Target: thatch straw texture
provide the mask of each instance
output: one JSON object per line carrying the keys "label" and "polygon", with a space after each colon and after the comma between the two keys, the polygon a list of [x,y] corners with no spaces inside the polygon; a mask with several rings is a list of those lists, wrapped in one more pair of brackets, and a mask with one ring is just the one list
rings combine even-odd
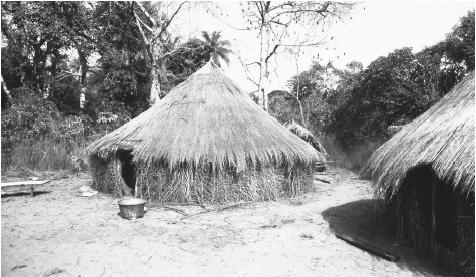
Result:
{"label": "thatch straw texture", "polygon": [[[140,192],[141,196],[152,201],[164,203],[211,203],[211,204],[235,202],[243,200],[246,201],[262,201],[275,200],[284,196],[295,196],[301,193],[304,189],[300,185],[312,184],[312,179],[306,170],[296,170],[289,174],[284,174],[279,169],[269,168],[257,171],[246,171],[239,174],[232,172],[225,172],[215,175],[208,174],[206,170],[202,171],[176,170],[171,174],[165,169],[158,168],[139,173]],[[307,180],[301,180],[301,178],[307,178]]]}
{"label": "thatch straw texture", "polygon": [[132,150],[134,162],[149,165],[160,163],[172,170],[184,166],[195,168],[210,166],[217,171],[233,168],[238,172],[257,167],[282,166],[292,167],[302,165],[308,165],[325,160],[324,155],[291,133],[257,105],[231,80],[226,76],[222,70],[209,63],[169,92],[170,93],[152,107],[113,132],[92,143],[88,149],[89,154],[106,158],[119,149]]}
{"label": "thatch straw texture", "polygon": [[454,190],[464,195],[474,194],[475,170],[474,141],[474,115],[475,103],[474,98],[475,84],[473,71],[459,83],[451,91],[432,107],[405,127],[386,143],[376,150],[363,170],[363,176],[375,179],[375,190],[377,195],[383,196],[387,199],[394,197],[397,193],[409,169],[425,164],[429,165],[438,177],[446,183],[452,185]]}

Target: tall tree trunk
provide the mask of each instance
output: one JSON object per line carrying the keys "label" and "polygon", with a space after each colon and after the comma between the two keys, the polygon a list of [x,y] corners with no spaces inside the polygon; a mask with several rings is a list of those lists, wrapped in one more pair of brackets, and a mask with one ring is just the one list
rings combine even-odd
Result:
{"label": "tall tree trunk", "polygon": [[268,90],[267,92],[268,87],[267,86],[269,82],[268,79],[268,74],[269,76],[266,58],[267,50],[268,47],[265,47],[265,43],[267,43],[267,31],[263,24],[260,28],[260,59],[259,66],[260,68],[258,86],[258,95],[259,103],[263,108],[263,109],[267,110],[267,98]]}
{"label": "tall tree trunk", "polygon": [[47,41],[46,49],[42,54],[43,59],[42,62],[42,94],[45,99],[49,97],[50,97],[50,92],[51,84],[53,83],[54,77],[52,69],[53,59],[54,61],[54,55],[53,53],[56,48],[57,50],[55,43],[51,41]]}
{"label": "tall tree trunk", "polygon": [[152,59],[151,62],[152,66],[150,79],[151,77],[150,84],[149,105],[151,106],[155,104],[159,99],[160,91],[161,93],[160,82],[160,78],[159,74],[158,63],[156,59]]}
{"label": "tall tree trunk", "polygon": [[302,104],[302,103],[297,96],[296,99],[298,103],[300,115],[301,126],[302,126],[306,128],[307,128],[306,123],[304,119]]}
{"label": "tall tree trunk", "polygon": [[[310,112],[311,106],[310,108],[310,103],[309,98],[306,104],[306,117],[305,119],[306,125],[309,125],[310,117]],[[308,98],[312,95],[312,93],[309,97],[308,95]]]}
{"label": "tall tree trunk", "polygon": [[132,89],[134,90],[130,93],[133,95],[137,95],[137,82],[135,76],[135,69],[134,60],[132,55],[129,51],[129,58],[128,56],[129,64],[129,71],[133,86]]}
{"label": "tall tree trunk", "polygon": [[80,109],[83,109],[86,101],[86,80],[88,68],[87,61],[87,56],[82,50],[78,48],[77,50],[78,52],[80,67],[79,69],[80,73],[80,87],[81,85],[80,92]]}
{"label": "tall tree trunk", "polygon": [[300,85],[299,70],[299,66],[296,58],[296,72],[297,70],[296,78],[297,82],[296,89],[296,99],[298,103],[299,107],[301,123],[301,126],[307,128],[304,118],[302,104],[300,98],[299,100],[300,92]]}
{"label": "tall tree trunk", "polygon": [[34,84],[37,90],[37,93],[44,98],[48,98],[48,88],[46,80],[50,77],[46,73],[46,65],[48,54],[53,47],[53,43],[48,43],[45,50],[42,49],[42,47],[47,40],[46,38],[37,37],[37,43],[33,46],[34,50],[33,64]]}
{"label": "tall tree trunk", "polygon": [[6,84],[3,79],[3,76],[0,75],[0,78],[1,88],[4,92],[7,98],[5,103],[2,102],[2,108],[10,106],[12,102],[12,98],[11,94],[6,85]]}
{"label": "tall tree trunk", "polygon": [[33,63],[33,67],[34,85],[36,89],[38,94],[41,95],[43,94],[41,83],[41,76],[42,72],[41,67],[41,45],[37,44],[33,46],[34,50]]}
{"label": "tall tree trunk", "polygon": [[[50,54],[48,54],[48,58],[47,69],[49,73],[48,86],[48,90],[55,81],[57,74],[58,58],[60,55],[59,50],[60,49],[56,48],[51,50]],[[52,91],[48,91],[49,98],[50,97],[52,97]]]}

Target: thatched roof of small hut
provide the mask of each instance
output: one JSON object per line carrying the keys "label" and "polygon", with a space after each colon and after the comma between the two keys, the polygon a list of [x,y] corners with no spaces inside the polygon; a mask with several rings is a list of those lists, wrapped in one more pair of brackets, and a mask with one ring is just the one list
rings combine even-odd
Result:
{"label": "thatched roof of small hut", "polygon": [[150,165],[155,162],[163,163],[172,170],[180,166],[185,166],[195,168],[212,165],[214,169],[234,168],[239,172],[257,165],[264,167],[272,165],[307,165],[324,161],[324,156],[319,152],[290,132],[254,102],[241,90],[239,86],[226,76],[223,70],[209,62],[185,81],[174,88],[162,99],[153,106],[120,128],[96,141],[89,146],[87,153],[105,158],[119,149],[131,150],[135,161]]}
{"label": "thatched roof of small hut", "polygon": [[374,178],[376,193],[378,194],[391,192],[391,196],[395,195],[409,169],[421,165],[429,165],[440,179],[453,186],[456,191],[465,194],[474,194],[475,173],[474,136],[475,128],[474,124],[475,100],[475,77],[473,71],[459,83],[453,89],[431,108],[407,125],[386,143],[376,150],[363,170],[363,176]]}
{"label": "thatched roof of small hut", "polygon": [[316,136],[309,130],[302,126],[298,124],[293,120],[285,126],[288,130],[302,139],[310,144],[317,150],[323,154],[324,156],[328,156],[327,152],[326,151]]}

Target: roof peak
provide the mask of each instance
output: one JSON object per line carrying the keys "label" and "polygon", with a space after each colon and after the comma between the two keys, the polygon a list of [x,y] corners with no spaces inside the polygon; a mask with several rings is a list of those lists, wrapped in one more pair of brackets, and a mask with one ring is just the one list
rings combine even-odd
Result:
{"label": "roof peak", "polygon": [[220,71],[223,73],[225,73],[223,69],[222,69],[217,65],[210,59],[206,64],[194,73],[193,72],[192,76],[199,75],[204,75],[209,74],[218,69]]}

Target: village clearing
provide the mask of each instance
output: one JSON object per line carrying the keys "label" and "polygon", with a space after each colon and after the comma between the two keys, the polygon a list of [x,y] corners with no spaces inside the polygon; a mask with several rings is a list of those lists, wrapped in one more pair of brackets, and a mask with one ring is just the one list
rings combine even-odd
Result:
{"label": "village clearing", "polygon": [[[1,268],[2,276],[443,276],[447,275],[430,262],[417,257],[403,247],[393,244],[393,236],[382,220],[380,204],[373,200],[368,181],[361,180],[353,173],[335,166],[325,177],[330,183],[315,180],[311,191],[296,198],[242,205],[221,211],[215,211],[199,214],[204,209],[199,206],[173,206],[175,210],[159,207],[149,207],[145,217],[134,221],[118,217],[117,199],[101,193],[89,198],[81,197],[80,188],[91,183],[91,178],[83,173],[52,181],[44,187],[45,193],[40,193],[32,198],[27,194],[2,196]],[[391,262],[368,253],[337,238],[333,232],[333,228],[344,234],[368,239],[400,256],[400,262]],[[184,214],[196,214],[184,218]]]}

